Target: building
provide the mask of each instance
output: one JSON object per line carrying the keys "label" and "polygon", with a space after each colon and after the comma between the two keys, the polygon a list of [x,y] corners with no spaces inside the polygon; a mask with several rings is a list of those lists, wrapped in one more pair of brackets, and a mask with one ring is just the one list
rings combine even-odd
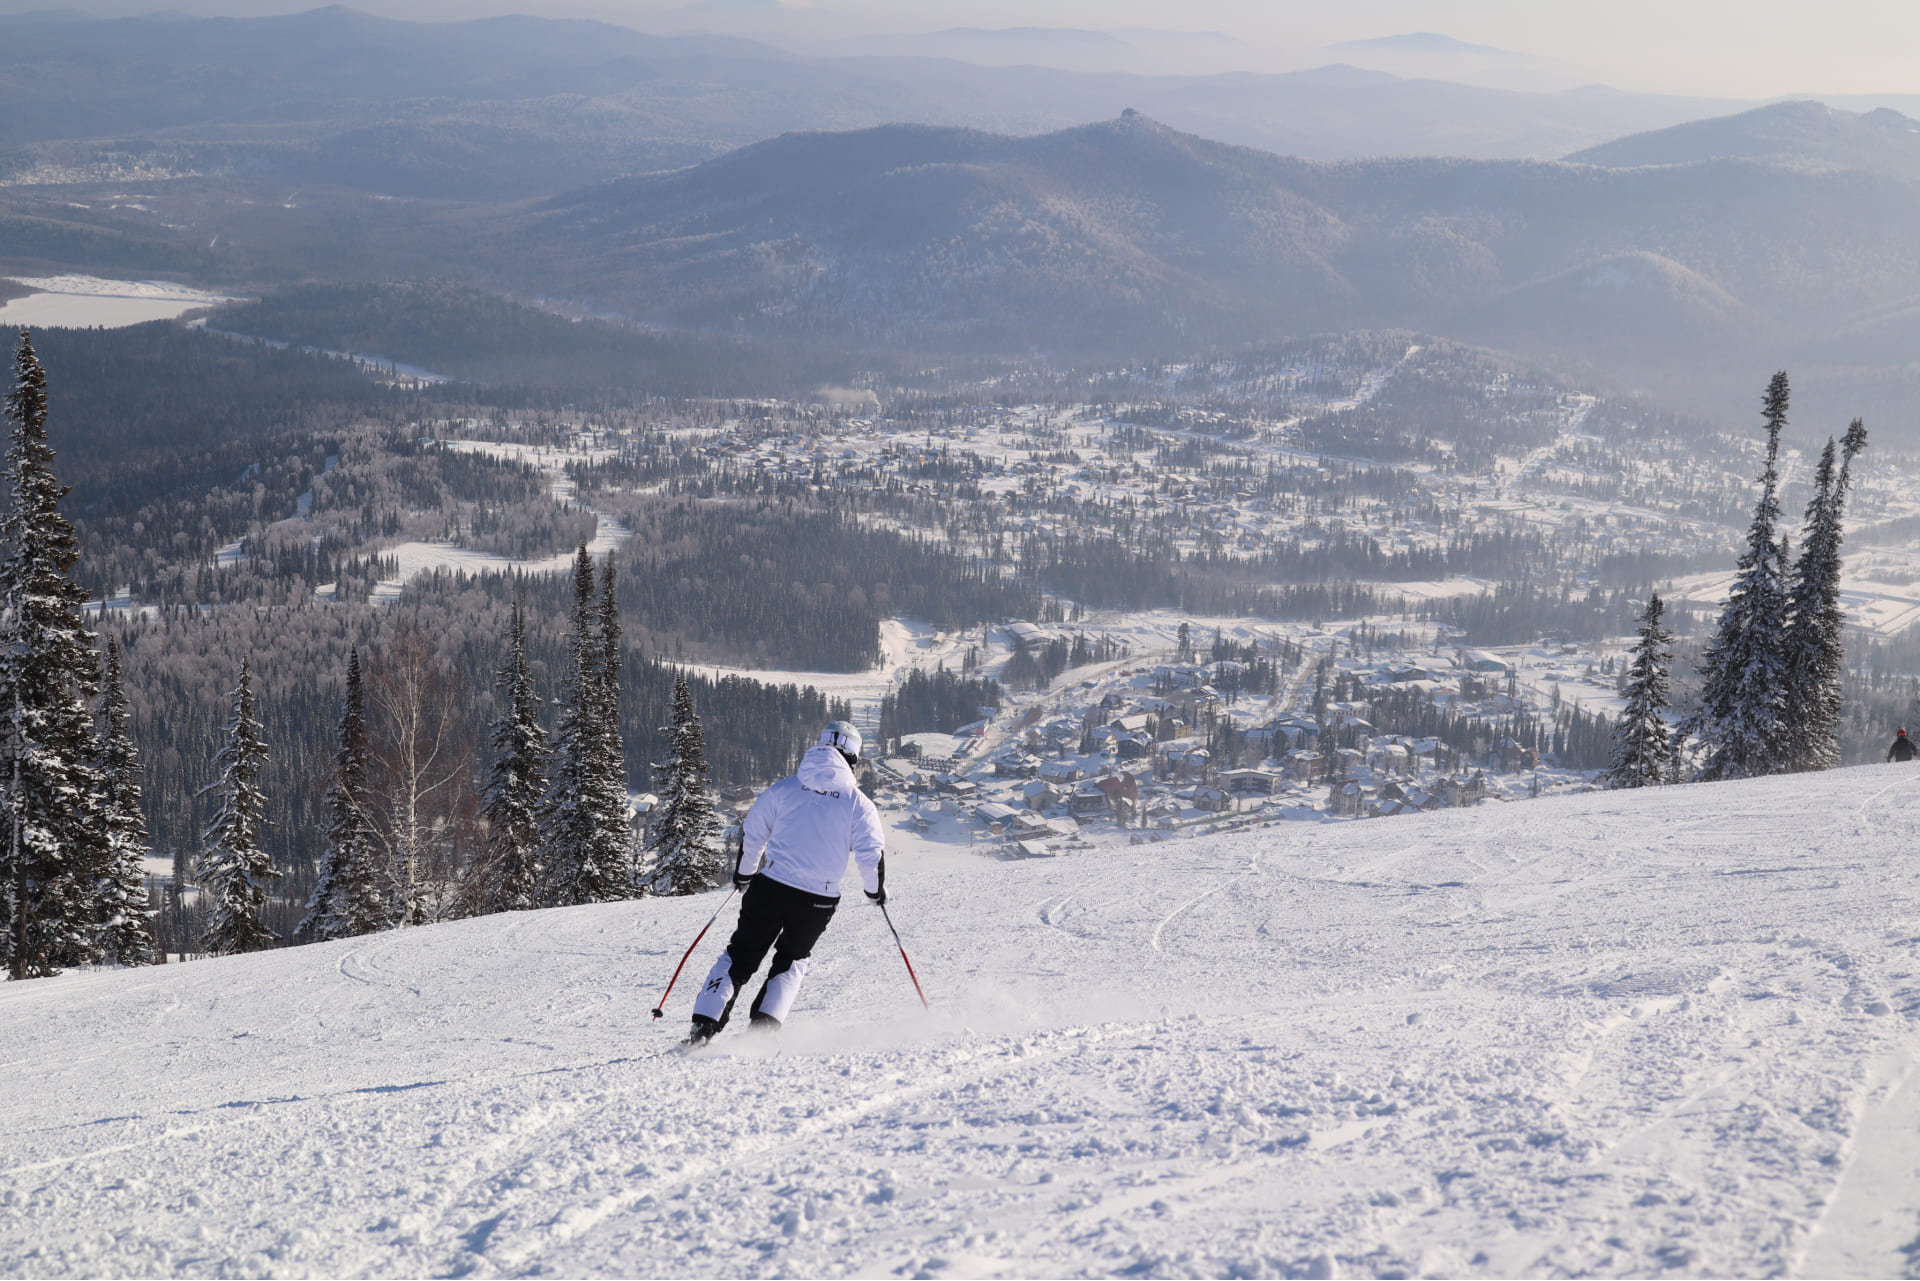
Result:
{"label": "building", "polygon": [[1193,803],[1196,808],[1203,811],[1216,813],[1231,812],[1237,808],[1232,794],[1221,788],[1204,785],[1194,788]]}
{"label": "building", "polygon": [[1503,676],[1513,674],[1515,669],[1508,661],[1486,650],[1468,650],[1462,652],[1462,664],[1467,670],[1477,673],[1499,675]]}
{"label": "building", "polygon": [[1297,749],[1287,753],[1284,759],[1284,767],[1290,778],[1299,783],[1312,783],[1327,775],[1328,764],[1326,757],[1317,751],[1306,749]]}
{"label": "building", "polygon": [[1060,794],[1056,788],[1047,781],[1035,778],[1028,781],[1021,790],[1024,802],[1031,811],[1043,811],[1059,803]]}
{"label": "building", "polygon": [[1235,769],[1222,771],[1217,775],[1216,782],[1232,795],[1271,796],[1283,780],[1280,776],[1269,771],[1254,769]]}

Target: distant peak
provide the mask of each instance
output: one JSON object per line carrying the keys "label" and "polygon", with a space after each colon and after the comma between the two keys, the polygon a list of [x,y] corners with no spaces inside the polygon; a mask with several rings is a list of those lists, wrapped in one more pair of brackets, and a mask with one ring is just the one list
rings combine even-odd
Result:
{"label": "distant peak", "polygon": [[1442,33],[1430,32],[1413,32],[1337,43],[1327,47],[1331,49],[1428,54],[1456,54],[1467,53],[1505,57],[1522,57],[1527,56],[1495,47],[1464,42]]}

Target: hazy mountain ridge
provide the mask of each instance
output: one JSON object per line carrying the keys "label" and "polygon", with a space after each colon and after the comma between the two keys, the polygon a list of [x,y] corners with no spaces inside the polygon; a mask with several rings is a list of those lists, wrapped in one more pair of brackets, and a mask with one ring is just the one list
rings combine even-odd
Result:
{"label": "hazy mountain ridge", "polygon": [[[1686,343],[1719,336],[1755,339],[1837,324],[1920,293],[1920,235],[1911,218],[1920,189],[1904,180],[1864,172],[1814,173],[1737,160],[1619,171],[1578,164],[1414,159],[1322,165],[1207,141],[1134,116],[1028,139],[925,127],[892,127],[839,135],[788,135],[683,171],[617,181],[544,203],[521,220],[495,257],[535,267],[540,277],[608,308],[696,324],[744,314],[750,327],[835,325],[867,340],[1116,350],[1177,335],[1216,340],[1353,325],[1440,324],[1466,338],[1513,329],[1534,349],[1610,336],[1620,324]],[[1616,301],[1630,292],[1636,301],[1612,322],[1579,298]]]}
{"label": "hazy mountain ridge", "polygon": [[1615,167],[1685,164],[1717,159],[1740,159],[1821,169],[1857,169],[1909,178],[1920,178],[1920,122],[1885,106],[1865,112],[1844,111],[1816,101],[1794,101],[1774,104],[1734,115],[1690,122],[1601,144],[1567,156],[1569,161]]}
{"label": "hazy mountain ridge", "polygon": [[[1365,73],[1154,75],[981,65],[930,56],[804,56],[732,36],[653,36],[602,23],[514,17],[439,24],[399,22],[335,7],[282,17],[238,20],[11,18],[0,46],[0,181],[112,181],[122,173],[86,160],[104,142],[221,143],[230,161],[212,172],[267,172],[292,181],[333,182],[389,194],[513,199],[692,159],[791,129],[849,129],[907,120],[1030,134],[1107,116],[1130,105],[1210,137],[1323,158],[1387,154],[1553,155],[1624,133],[1688,120],[1728,104],[1628,94],[1518,93]],[[497,129],[504,156],[462,157],[458,135],[472,125]],[[444,138],[454,142],[444,154],[427,153]]]}

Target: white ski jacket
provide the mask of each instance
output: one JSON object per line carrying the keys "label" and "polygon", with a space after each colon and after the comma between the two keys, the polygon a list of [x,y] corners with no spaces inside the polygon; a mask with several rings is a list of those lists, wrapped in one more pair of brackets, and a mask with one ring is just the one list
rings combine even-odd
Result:
{"label": "white ski jacket", "polygon": [[766,876],[785,885],[811,893],[837,897],[850,851],[857,862],[863,889],[874,894],[881,888],[884,833],[876,807],[858,788],[853,772],[836,749],[818,744],[807,751],[796,774],[769,786],[754,803],[743,821],[741,870]]}

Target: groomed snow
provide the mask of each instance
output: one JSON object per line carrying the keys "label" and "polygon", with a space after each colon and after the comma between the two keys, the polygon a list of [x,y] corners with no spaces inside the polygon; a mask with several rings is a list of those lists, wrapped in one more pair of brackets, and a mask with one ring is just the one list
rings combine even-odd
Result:
{"label": "groomed snow", "polygon": [[1365,823],[1306,825],[1017,863],[938,853],[894,859],[894,914],[934,1006],[921,1013],[878,911],[849,901],[825,937],[788,1030],[769,1040],[730,1030],[702,1057],[667,1055],[689,1008],[684,986],[664,1024],[647,1018],[668,971],[721,896],[516,914],[255,956],[0,987],[0,1272],[9,1275],[1191,1275],[1892,1274],[1909,1267],[1920,1218],[1918,1015],[1920,1011],[1920,770],[1883,765],[1800,778],[1561,798]]}

